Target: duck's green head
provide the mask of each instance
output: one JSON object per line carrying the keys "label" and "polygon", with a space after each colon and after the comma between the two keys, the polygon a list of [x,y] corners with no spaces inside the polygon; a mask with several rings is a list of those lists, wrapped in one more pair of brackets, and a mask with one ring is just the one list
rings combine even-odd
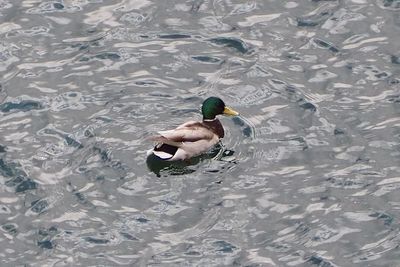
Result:
{"label": "duck's green head", "polygon": [[202,109],[203,119],[212,120],[213,118],[214,120],[217,115],[225,114],[224,115],[236,116],[240,114],[239,113],[228,107],[225,104],[220,98],[216,97],[209,97],[204,101],[202,105]]}

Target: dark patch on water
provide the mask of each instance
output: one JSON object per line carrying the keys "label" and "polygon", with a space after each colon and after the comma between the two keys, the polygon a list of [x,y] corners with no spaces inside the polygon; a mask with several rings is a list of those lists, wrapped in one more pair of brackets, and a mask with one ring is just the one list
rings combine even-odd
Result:
{"label": "dark patch on water", "polygon": [[286,139],[278,140],[281,141],[286,142],[290,141],[294,141],[298,143],[299,144],[295,144],[297,145],[303,148],[302,149],[302,150],[306,150],[308,149],[308,145],[304,137],[300,136],[299,137],[295,137],[291,138],[284,140]]}
{"label": "dark patch on water", "polygon": [[375,77],[378,79],[384,79],[390,76],[389,75],[389,74],[385,72],[383,72],[375,74]]}
{"label": "dark patch on water", "polygon": [[47,249],[51,249],[54,248],[54,245],[52,241],[51,240],[57,233],[58,231],[56,227],[52,226],[50,228],[46,229],[47,228],[42,228],[38,230],[38,239],[41,240],[37,242],[37,245],[41,248]]}
{"label": "dark patch on water", "polygon": [[60,10],[64,8],[64,5],[60,3],[53,3],[54,8]]}
{"label": "dark patch on water", "polygon": [[380,212],[376,212],[369,215],[371,217],[376,218],[383,221],[386,226],[387,224],[387,226],[392,224],[394,219],[390,214]]}
{"label": "dark patch on water", "polygon": [[154,86],[158,84],[158,83],[154,81],[147,81],[143,80],[141,81],[136,81],[135,84],[139,86],[145,86],[143,87]]}
{"label": "dark patch on water", "polygon": [[58,229],[54,226],[52,226],[48,228],[43,228],[39,229],[39,230],[38,234],[42,236],[54,236],[58,231]]}
{"label": "dark patch on water", "polygon": [[121,56],[119,54],[111,52],[107,52],[103,53],[95,55],[95,58],[104,60],[108,59],[109,60],[117,61],[121,59]]}
{"label": "dark patch on water", "polygon": [[400,0],[383,0],[383,3],[384,7],[400,8]]}
{"label": "dark patch on water", "polygon": [[87,204],[88,202],[84,195],[85,194],[83,194],[80,192],[73,192],[73,195],[77,198],[78,202],[82,203],[83,204]]}
{"label": "dark patch on water", "polygon": [[84,132],[84,136],[90,138],[95,137],[95,133],[94,133],[93,129],[86,129]]}
{"label": "dark patch on water", "polygon": [[91,46],[87,44],[82,44],[78,43],[78,44],[71,45],[71,47],[75,48],[76,47],[80,48],[79,49],[79,51],[85,50],[89,48]]}
{"label": "dark patch on water", "polygon": [[101,158],[102,161],[106,162],[110,162],[112,160],[111,157],[111,151],[110,151],[106,149],[101,148],[101,147],[96,146],[92,148],[94,152],[99,154]]}
{"label": "dark patch on water", "polygon": [[398,95],[393,95],[386,97],[386,99],[388,102],[395,103],[400,103],[400,94]]}
{"label": "dark patch on water", "polygon": [[138,218],[135,220],[141,223],[145,223],[149,222],[149,220],[145,218],[142,217]]}
{"label": "dark patch on water", "polygon": [[225,241],[221,240],[222,241],[217,241],[212,244],[217,247],[218,247],[217,251],[224,253],[230,253],[234,252],[237,248],[233,245]]}
{"label": "dark patch on water", "polygon": [[37,189],[37,183],[31,179],[29,178],[27,178],[19,184],[17,185],[15,189],[16,193],[21,193],[26,191],[31,190]]}
{"label": "dark patch on water", "polygon": [[54,247],[53,243],[49,240],[45,240],[43,241],[38,241],[37,244],[40,248],[47,249],[53,249]]}
{"label": "dark patch on water", "polygon": [[236,117],[232,118],[232,122],[233,121],[235,125],[237,125],[241,127],[243,127],[242,132],[245,137],[251,137],[253,134],[253,129],[245,123],[245,121],[239,117]]}
{"label": "dark patch on water", "polygon": [[1,174],[6,177],[15,177],[5,182],[5,185],[9,187],[15,187],[15,191],[18,193],[27,191],[28,190],[32,190],[37,188],[37,183],[30,178],[26,177],[26,174],[22,171],[16,168],[16,164],[12,163],[8,164],[2,159],[0,159],[0,174]]}
{"label": "dark patch on water", "polygon": [[247,126],[242,130],[244,136],[246,137],[250,137],[252,136],[252,132],[253,132],[251,127]]}
{"label": "dark patch on water", "polygon": [[87,62],[91,59],[90,58],[86,56],[82,56],[84,57],[81,57],[79,61],[83,62]]}
{"label": "dark patch on water", "polygon": [[14,235],[17,234],[17,230],[18,226],[16,224],[12,223],[7,223],[1,226],[2,229],[10,234]]}
{"label": "dark patch on water", "polygon": [[313,27],[319,25],[322,21],[310,19],[308,18],[298,18],[297,21],[297,26],[302,27]]}
{"label": "dark patch on water", "polygon": [[17,171],[16,172],[15,165],[15,164],[10,163],[12,164],[6,163],[1,157],[0,160],[0,174],[6,177],[11,177],[15,175]]}
{"label": "dark patch on water", "polygon": [[316,112],[317,109],[315,105],[309,102],[305,102],[307,103],[300,104],[300,107],[306,110],[309,110],[313,112]]}
{"label": "dark patch on water", "polygon": [[190,13],[191,12],[195,13],[199,11],[200,8],[204,2],[204,0],[192,0],[192,4],[190,9]]}
{"label": "dark patch on water", "polygon": [[202,62],[211,63],[216,63],[220,62],[220,59],[212,57],[206,56],[193,56],[192,58],[195,60]]}
{"label": "dark patch on water", "polygon": [[300,61],[301,59],[301,55],[299,53],[295,52],[291,52],[287,54],[286,53],[286,58],[291,59],[296,61]]}
{"label": "dark patch on water", "polygon": [[67,184],[68,191],[76,198],[78,202],[85,205],[89,204],[88,200],[86,198],[83,193],[79,192],[72,184],[73,183],[69,182]]}
{"label": "dark patch on water", "polygon": [[19,184],[24,181],[24,177],[22,176],[18,176],[5,182],[5,185],[11,187],[13,187]]}
{"label": "dark patch on water", "polygon": [[396,64],[400,64],[400,57],[398,56],[392,55],[391,58],[391,63]]}
{"label": "dark patch on water", "polygon": [[345,134],[345,131],[339,128],[335,128],[334,131],[334,135],[341,135]]}
{"label": "dark patch on water", "polygon": [[48,135],[54,135],[62,137],[65,141],[68,146],[71,146],[80,149],[84,146],[71,135],[51,128],[46,128],[40,131]]}
{"label": "dark patch on water", "polygon": [[191,36],[190,35],[182,34],[166,34],[164,35],[159,35],[159,38],[164,39],[182,39],[191,38]]}
{"label": "dark patch on water", "polygon": [[85,237],[84,240],[90,243],[97,244],[106,244],[110,242],[109,240],[100,238],[92,237]]}
{"label": "dark patch on water", "polygon": [[319,25],[325,22],[332,14],[332,12],[325,11],[322,11],[322,12],[311,16],[299,18],[297,18],[297,26],[300,27],[314,27]]}
{"label": "dark patch on water", "polygon": [[0,205],[0,215],[1,213],[6,214],[10,214],[11,212],[10,208],[5,205],[1,204]]}
{"label": "dark patch on water", "polygon": [[190,252],[186,252],[183,254],[190,256],[200,256],[201,254],[199,252],[195,251],[188,251]]}
{"label": "dark patch on water", "polygon": [[83,145],[79,142],[73,138],[67,135],[64,135],[64,138],[67,144],[67,145],[78,148],[79,149],[83,148]]}
{"label": "dark patch on water", "polygon": [[24,100],[18,103],[8,102],[7,102],[0,105],[0,111],[5,113],[14,110],[22,111],[26,111],[42,109],[43,107],[40,103],[35,101],[29,100]]}
{"label": "dark patch on water", "polygon": [[395,78],[391,78],[387,80],[388,84],[391,85],[396,85],[400,84],[400,79]]}
{"label": "dark patch on water", "polygon": [[31,210],[36,213],[41,213],[45,211],[49,206],[49,204],[46,199],[39,199],[41,200],[36,200],[31,203]]}
{"label": "dark patch on water", "polygon": [[249,52],[249,48],[247,46],[242,40],[235,38],[221,37],[216,38],[210,39],[210,42],[215,44],[220,45],[227,47],[232,48],[238,51],[239,52],[244,54]]}
{"label": "dark patch on water", "polygon": [[120,232],[121,235],[126,239],[132,241],[139,241],[139,239],[128,233],[124,232]]}
{"label": "dark patch on water", "polygon": [[166,98],[172,98],[174,97],[170,94],[164,92],[156,91],[151,91],[153,92],[149,92],[149,96],[159,97]]}
{"label": "dark patch on water", "polygon": [[334,53],[338,53],[340,50],[335,46],[333,44],[318,38],[314,38],[313,41],[315,44],[322,48],[328,49],[330,51]]}
{"label": "dark patch on water", "polygon": [[[288,252],[290,251],[290,247],[287,245],[283,243],[276,242],[270,243],[272,244],[267,245],[268,250],[272,251],[277,252],[283,253]],[[264,239],[262,243],[266,242],[264,241]]]}
{"label": "dark patch on water", "polygon": [[352,177],[330,177],[325,180],[331,184],[329,185],[335,188],[350,189],[361,189],[367,187],[371,184],[371,181],[364,179],[366,178]]}
{"label": "dark patch on water", "polygon": [[314,256],[308,257],[310,258],[306,261],[313,265],[315,265],[319,267],[335,267],[335,265],[334,265],[325,259],[317,255],[312,255]]}
{"label": "dark patch on water", "polygon": [[245,124],[245,122],[239,117],[236,117],[232,118],[232,120],[233,121],[235,125],[242,126],[246,125]]}

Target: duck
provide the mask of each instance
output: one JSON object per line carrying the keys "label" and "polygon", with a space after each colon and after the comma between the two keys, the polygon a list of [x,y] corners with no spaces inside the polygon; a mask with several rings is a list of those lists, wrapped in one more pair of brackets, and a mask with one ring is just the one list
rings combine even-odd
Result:
{"label": "duck", "polygon": [[160,160],[165,161],[186,161],[192,158],[200,155],[208,151],[217,144],[224,136],[224,129],[221,123],[217,117],[218,115],[239,116],[239,113],[226,105],[219,97],[209,97],[202,102],[201,111],[203,116],[202,121],[188,121],[171,130],[161,131],[156,135],[149,137],[149,139],[156,142],[154,148],[149,151],[147,155],[153,155]]}

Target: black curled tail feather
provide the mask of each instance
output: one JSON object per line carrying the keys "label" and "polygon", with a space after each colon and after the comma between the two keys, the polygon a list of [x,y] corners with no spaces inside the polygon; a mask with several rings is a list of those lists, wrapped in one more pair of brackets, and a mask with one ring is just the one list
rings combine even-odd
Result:
{"label": "black curled tail feather", "polygon": [[155,146],[154,151],[161,151],[169,154],[173,156],[174,154],[175,156],[175,154],[178,149],[179,148],[168,144],[162,143],[163,144],[159,144]]}

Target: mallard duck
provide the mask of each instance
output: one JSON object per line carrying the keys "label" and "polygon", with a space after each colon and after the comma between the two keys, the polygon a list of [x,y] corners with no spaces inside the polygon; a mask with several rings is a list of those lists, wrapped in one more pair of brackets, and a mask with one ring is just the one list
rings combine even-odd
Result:
{"label": "mallard duck", "polygon": [[202,154],[207,151],[218,143],[220,139],[224,137],[224,130],[222,125],[216,117],[218,115],[238,116],[239,113],[228,107],[225,104],[219,97],[209,97],[203,102],[201,110],[203,117],[202,121],[191,121],[184,123],[172,130],[162,131],[158,132],[159,135],[150,137],[149,139],[157,142],[154,148],[148,153],[154,155],[160,159],[166,161],[171,161],[186,160]]}

